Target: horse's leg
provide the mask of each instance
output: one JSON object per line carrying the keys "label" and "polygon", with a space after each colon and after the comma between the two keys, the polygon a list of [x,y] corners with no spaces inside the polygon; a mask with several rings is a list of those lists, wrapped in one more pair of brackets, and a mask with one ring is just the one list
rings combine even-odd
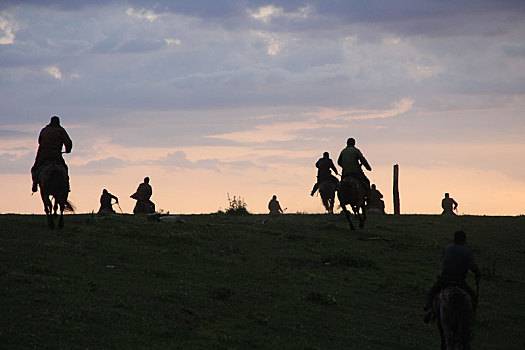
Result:
{"label": "horse's leg", "polygon": [[441,316],[441,324],[443,331],[444,344],[442,344],[442,349],[455,350],[457,325],[452,324],[456,321],[452,317],[455,310],[451,310],[447,305],[441,305],[442,309],[440,310]]}
{"label": "horse's leg", "polygon": [[441,342],[440,345],[441,350],[446,350],[447,346],[447,344],[443,328],[440,317],[438,317],[437,320],[438,330],[439,330]]}
{"label": "horse's leg", "polygon": [[351,220],[351,215],[347,208],[346,209],[346,205],[342,205],[342,208],[344,212],[346,218],[349,224],[351,232],[355,230],[355,228]]}
{"label": "horse's leg", "polygon": [[58,212],[57,214],[58,208],[58,202],[56,198],[54,199],[53,212],[53,217],[56,219],[58,216]]}
{"label": "horse's leg", "polygon": [[[366,210],[364,205],[362,207],[361,205],[361,210],[362,214],[360,215],[359,216],[359,228],[362,229],[364,228],[364,224],[366,220]],[[358,209],[359,211],[359,208]]]}
{"label": "horse's leg", "polygon": [[325,208],[328,212],[330,211],[330,207],[328,199],[322,198],[322,202]]}
{"label": "horse's leg", "polygon": [[54,221],[52,215],[52,205],[51,201],[49,197],[45,191],[42,191],[42,186],[41,189],[41,197],[44,205],[44,209],[45,211],[48,224],[48,227],[52,229],[55,227]]}

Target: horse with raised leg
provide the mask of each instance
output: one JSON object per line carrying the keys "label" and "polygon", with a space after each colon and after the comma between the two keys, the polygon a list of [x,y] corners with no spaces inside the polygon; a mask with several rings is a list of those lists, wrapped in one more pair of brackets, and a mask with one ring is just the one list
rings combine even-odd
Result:
{"label": "horse with raised leg", "polygon": [[351,219],[351,214],[345,205],[350,205],[353,212],[359,221],[359,227],[360,229],[364,228],[364,223],[366,219],[366,208],[365,206],[366,190],[362,183],[358,180],[350,176],[348,176],[341,180],[337,192],[338,198],[342,209],[349,224],[351,231],[356,230]]}
{"label": "horse with raised leg", "polygon": [[324,206],[328,212],[328,213],[333,214],[333,210],[335,201],[335,194],[337,190],[337,186],[338,186],[334,181],[326,180],[328,181],[324,181],[319,184],[319,192]]}
{"label": "horse with raised leg", "polygon": [[[38,176],[38,183],[40,190],[41,197],[43,202],[49,228],[55,228],[55,218],[58,216],[58,223],[59,228],[64,227],[63,212],[66,211],[74,211],[73,206],[67,201],[69,190],[67,171],[63,166],[57,162],[52,162],[42,166]],[[60,217],[57,212],[59,207],[60,211]],[[51,195],[54,200],[54,204],[50,198]]]}

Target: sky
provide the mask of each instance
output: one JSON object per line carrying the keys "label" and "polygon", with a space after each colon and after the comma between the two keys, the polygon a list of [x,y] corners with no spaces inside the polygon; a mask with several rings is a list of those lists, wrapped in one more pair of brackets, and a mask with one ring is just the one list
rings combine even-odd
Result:
{"label": "sky", "polygon": [[316,178],[315,162],[327,150],[334,161],[352,136],[373,169],[365,173],[384,195],[387,213],[393,213],[393,165],[398,163],[401,214],[439,214],[445,191],[459,203],[458,213],[472,215],[525,215],[525,1],[495,0],[252,1],[40,0],[1,0],[0,5],[0,185],[5,198],[0,204],[0,213],[44,213],[39,194],[31,195],[30,170],[36,153],[39,131],[57,114],[73,141],[73,151],[64,157],[69,166],[71,188],[70,199],[81,213],[97,212],[103,188],[119,197],[123,212],[131,213],[135,202],[129,197],[146,176],[150,176],[156,208],[175,214],[209,213],[228,208],[228,197],[242,197],[250,213],[267,213],[267,203],[275,193],[286,213],[323,213],[320,197],[309,195]]}

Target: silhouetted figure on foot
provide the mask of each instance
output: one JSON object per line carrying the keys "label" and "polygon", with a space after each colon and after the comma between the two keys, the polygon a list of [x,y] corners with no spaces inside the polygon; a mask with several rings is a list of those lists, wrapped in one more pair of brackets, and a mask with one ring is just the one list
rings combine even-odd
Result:
{"label": "silhouetted figure on foot", "polygon": [[60,120],[58,116],[53,116],[50,121],[50,123],[41,130],[38,140],[39,145],[34,164],[31,169],[32,181],[32,192],[36,192],[38,189],[38,176],[41,169],[46,163],[55,162],[59,164],[65,168],[69,190],[69,183],[68,168],[62,155],[62,149],[65,148],[65,153],[70,153],[72,149],[72,141],[64,128],[60,124]]}
{"label": "silhouetted figure on foot", "polygon": [[366,206],[367,212],[369,211],[374,212],[378,212],[384,214],[385,205],[383,199],[382,201],[383,196],[380,191],[376,189],[376,185],[372,183],[366,202]]}
{"label": "silhouetted figure on foot", "polygon": [[454,210],[458,210],[457,209],[458,204],[453,198],[449,197],[449,193],[445,193],[445,198],[443,198],[441,205],[443,209],[442,215],[456,215],[454,211]]}
{"label": "silhouetted figure on foot", "polygon": [[112,194],[110,193],[105,189],[104,188],[101,196],[100,199],[100,208],[98,212],[98,214],[114,214],[115,212],[113,208],[111,203],[112,199],[115,199],[115,203],[118,203],[118,198]]}
{"label": "silhouetted figure on foot", "polygon": [[472,302],[474,313],[477,306],[477,296],[470,286],[465,281],[468,271],[471,270],[475,275],[476,280],[478,283],[481,277],[481,272],[474,260],[472,252],[466,245],[466,233],[462,231],[456,231],[454,234],[454,244],[450,245],[444,248],[442,256],[442,270],[437,280],[427,295],[426,302],[424,309],[427,313],[424,321],[427,323],[433,320],[435,316],[433,312],[433,302],[439,292],[448,285],[455,284],[469,294]]}
{"label": "silhouetted figure on foot", "polygon": [[155,213],[155,205],[150,199],[152,195],[152,188],[148,181],[150,181],[149,177],[145,177],[144,182],[139,185],[135,193],[129,197],[137,200],[137,202],[134,209],[134,213],[144,213],[148,214],[151,213]]}
{"label": "silhouetted figure on foot", "polygon": [[318,160],[315,165],[318,168],[317,181],[314,185],[310,195],[313,196],[318,189],[320,184],[325,181],[331,181],[336,185],[340,182],[336,177],[332,175],[331,171],[333,170],[337,176],[338,172],[333,162],[330,158],[328,152],[324,152],[323,157]]}
{"label": "silhouetted figure on foot", "polygon": [[277,198],[274,194],[268,205],[269,213],[272,215],[279,215],[283,213],[283,211]]}

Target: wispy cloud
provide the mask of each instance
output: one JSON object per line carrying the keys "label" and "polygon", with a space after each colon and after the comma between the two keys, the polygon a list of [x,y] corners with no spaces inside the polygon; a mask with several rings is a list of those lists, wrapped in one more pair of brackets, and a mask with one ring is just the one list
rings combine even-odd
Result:
{"label": "wispy cloud", "polygon": [[130,7],[126,10],[126,14],[129,16],[135,17],[141,19],[145,19],[149,21],[150,22],[152,22],[159,18],[159,15],[152,11],[153,10],[141,9],[137,9],[139,10]]}
{"label": "wispy cloud", "polygon": [[308,18],[310,14],[315,10],[311,5],[299,8],[298,7],[297,11],[291,11],[287,12],[281,7],[277,7],[273,5],[269,5],[253,9],[248,9],[247,11],[251,17],[262,22],[267,23],[273,19],[281,17],[290,18],[294,19],[295,18],[304,19]]}
{"label": "wispy cloud", "polygon": [[7,45],[15,43],[15,33],[18,28],[18,25],[9,14],[4,12],[0,12],[0,45]]}
{"label": "wispy cloud", "polygon": [[216,158],[200,159],[192,161],[188,157],[184,151],[176,151],[167,154],[167,155],[157,160],[148,162],[153,165],[158,165],[170,169],[203,169],[217,171],[221,171],[221,169],[244,169],[258,167],[254,162],[248,160],[232,161],[224,161]]}
{"label": "wispy cloud", "polygon": [[[213,135],[208,137],[228,140],[240,143],[263,143],[271,141],[291,141],[300,138],[304,141],[304,135],[299,135],[300,131],[330,129],[338,129],[345,128],[347,124],[341,123],[351,120],[362,120],[388,118],[402,114],[411,110],[414,104],[413,100],[406,98],[396,102],[391,109],[383,110],[344,110],[321,108],[315,112],[306,112],[302,114],[310,118],[303,121],[281,123],[265,124],[257,126],[252,129],[242,131]],[[270,117],[266,115],[257,119],[264,120]]]}
{"label": "wispy cloud", "polygon": [[53,66],[47,67],[43,70],[56,79],[61,80],[63,76],[62,77],[62,73],[57,65]]}
{"label": "wispy cloud", "polygon": [[413,107],[415,101],[409,98],[403,98],[394,104],[394,105],[391,109],[381,110],[356,110],[352,109],[348,110],[344,110],[325,108],[321,108],[319,112],[306,113],[306,115],[314,116],[320,119],[327,120],[357,120],[376,119],[393,117],[410,111]]}
{"label": "wispy cloud", "polygon": [[117,169],[126,167],[132,164],[129,161],[115,157],[109,157],[107,158],[99,159],[87,162],[87,163],[79,165],[75,165],[75,168],[79,170],[84,173],[97,174],[103,174],[110,173]]}

